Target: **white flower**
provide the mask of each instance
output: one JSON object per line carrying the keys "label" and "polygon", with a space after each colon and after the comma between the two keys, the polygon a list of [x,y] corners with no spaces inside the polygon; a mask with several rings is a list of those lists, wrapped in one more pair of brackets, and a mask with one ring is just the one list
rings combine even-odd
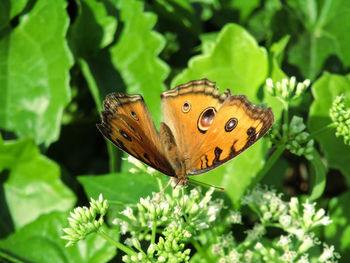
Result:
{"label": "white flower", "polygon": [[234,244],[234,240],[232,235],[230,234],[226,234],[228,235],[224,235],[220,238],[222,238],[222,242],[220,243],[224,246],[222,247],[229,247],[233,245]]}
{"label": "white flower", "polygon": [[314,246],[314,233],[310,233],[312,234],[306,235],[303,237],[303,242],[300,246],[298,250],[299,253],[301,254],[305,252],[310,248],[313,246]]}
{"label": "white flower", "polygon": [[216,217],[217,213],[218,215],[219,210],[220,210],[218,206],[212,205],[210,206],[209,206],[207,214],[209,218],[208,219],[209,222],[215,221]]}
{"label": "white flower", "polygon": [[209,228],[209,225],[207,223],[203,222],[201,222],[198,226],[199,229],[205,229]]}
{"label": "white flower", "polygon": [[199,192],[198,188],[193,188],[190,192],[190,197],[192,200],[198,198],[200,196],[200,192]]}
{"label": "white flower", "polygon": [[252,261],[253,257],[253,252],[250,250],[246,250],[246,253],[245,251],[244,256],[245,262],[250,263]]}
{"label": "white flower", "polygon": [[290,214],[293,216],[297,215],[299,212],[299,202],[297,198],[296,197],[292,197],[290,200],[289,204],[290,210]]}
{"label": "white flower", "polygon": [[262,244],[263,243],[257,242],[254,247],[255,251],[256,250],[260,251],[265,248],[264,247]]}
{"label": "white flower", "polygon": [[132,243],[132,238],[126,238],[124,242],[126,245],[130,246],[134,245]]}
{"label": "white flower", "polygon": [[133,211],[131,207],[127,207],[121,212],[119,212],[129,218],[134,218],[133,213]]}
{"label": "white flower", "polygon": [[228,261],[233,263],[237,262],[241,262],[238,260],[240,260],[241,254],[237,252],[237,250],[236,249],[232,249],[230,252],[228,257],[230,261]]}
{"label": "white flower", "polygon": [[277,246],[279,246],[283,248],[287,248],[289,244],[290,243],[291,243],[290,235],[287,236],[281,235],[279,241],[277,242]]}
{"label": "white flower", "polygon": [[308,254],[305,254],[301,256],[301,258],[296,262],[299,263],[309,263],[310,262],[308,258]]}
{"label": "white flower", "polygon": [[270,211],[266,211],[263,215],[263,219],[267,221],[268,220],[272,217],[272,213]]}
{"label": "white flower", "polygon": [[222,255],[224,252],[222,245],[219,243],[215,244],[212,246],[212,254],[215,255]]}
{"label": "white flower", "polygon": [[331,224],[333,221],[327,216],[323,217],[319,222],[321,222],[319,223],[326,226],[327,225]]}
{"label": "white flower", "polygon": [[281,215],[279,218],[279,223],[283,226],[281,227],[285,228],[289,227],[292,221],[292,217],[290,215],[284,214],[285,215]]}
{"label": "white flower", "polygon": [[322,253],[320,257],[319,258],[320,262],[325,262],[329,259],[333,258],[335,256],[334,253],[334,247],[333,245],[331,246],[326,245],[328,244],[324,244],[324,248]]}
{"label": "white flower", "polygon": [[126,233],[129,229],[128,225],[125,221],[121,221],[120,224],[120,233],[124,235],[125,233],[126,235]]}
{"label": "white flower", "polygon": [[309,201],[307,198],[306,203],[303,204],[304,208],[303,210],[304,216],[305,214],[308,218],[312,218],[314,216],[315,212],[315,207],[316,203],[315,202],[313,203],[309,203]]}
{"label": "white flower", "polygon": [[242,217],[240,212],[238,211],[230,211],[230,213],[227,219],[228,222],[230,223],[237,224],[241,224],[242,222]]}
{"label": "white flower", "polygon": [[297,256],[297,252],[288,250],[281,256],[282,261],[287,262],[293,262],[295,257]]}

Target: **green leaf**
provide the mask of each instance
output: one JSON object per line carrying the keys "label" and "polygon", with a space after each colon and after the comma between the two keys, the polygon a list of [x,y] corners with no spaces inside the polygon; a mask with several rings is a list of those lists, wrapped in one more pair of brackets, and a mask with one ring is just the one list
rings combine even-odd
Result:
{"label": "green leaf", "polygon": [[[189,66],[172,81],[173,86],[195,79],[206,78],[216,82],[222,91],[230,87],[233,94],[245,94],[251,100],[256,103],[258,100],[258,93],[260,86],[264,83],[267,76],[268,68],[268,62],[266,50],[258,46],[256,42],[244,29],[237,25],[231,24],[225,26],[219,34],[214,47],[212,47],[209,53],[192,58],[189,62]],[[257,173],[261,169],[264,164],[268,146],[261,140],[242,154],[226,164],[206,174],[197,176],[195,178],[210,184],[226,188],[227,192],[231,199],[234,205],[238,206],[242,195],[251,184]]]}
{"label": "green leaf", "polygon": [[310,108],[310,113],[308,123],[308,127],[311,133],[315,133],[314,137],[319,143],[327,161],[329,167],[341,170],[343,174],[347,177],[348,182],[350,182],[350,147],[344,144],[343,138],[337,138],[335,135],[335,129],[327,130],[321,133],[317,133],[318,131],[328,126],[331,122],[329,115],[329,111],[332,105],[333,100],[339,95],[343,93],[348,100],[350,100],[350,76],[345,77],[343,76],[325,73],[314,84],[311,89],[314,97],[314,100]]}
{"label": "green leaf", "polygon": [[[93,263],[108,262],[116,255],[116,248],[101,237],[96,234],[89,235],[86,239],[71,247],[65,248],[67,241],[60,238],[64,235],[63,228],[68,227],[67,217],[70,216],[68,212],[63,213],[55,212],[50,214],[41,216],[35,221],[27,225],[17,232],[13,234],[6,239],[0,241],[0,247],[2,250],[2,255],[7,254],[12,257],[16,257],[21,262],[50,262],[61,263],[73,262],[71,263],[86,262]],[[119,236],[114,231],[110,231],[109,235],[113,235],[113,238],[118,240]],[[24,261],[20,260],[21,257]]]}
{"label": "green leaf", "polygon": [[322,196],[326,186],[326,177],[327,169],[321,158],[320,154],[314,149],[312,153],[311,154],[313,158],[310,161],[312,165],[313,169],[311,170],[313,174],[314,180],[315,181],[312,188],[312,192],[310,196],[310,200],[315,200]]}
{"label": "green leaf", "polygon": [[[280,0],[264,0],[262,7],[254,11],[247,21],[248,28],[252,35],[260,42],[265,42],[268,47],[273,40],[273,39],[277,34],[277,39],[286,34],[290,34],[291,27],[288,23],[288,18],[286,14],[281,13],[283,6]],[[283,29],[287,29],[288,31],[285,30],[286,33],[280,33]]]}
{"label": "green leaf", "polygon": [[202,34],[200,35],[201,45],[201,50],[203,54],[207,54],[211,52],[211,50],[215,47],[218,37],[219,32],[209,32],[211,33]]}
{"label": "green leaf", "polygon": [[59,135],[63,110],[70,100],[69,77],[69,69],[72,63],[71,55],[65,40],[65,36],[69,22],[68,16],[66,12],[66,2],[62,0],[55,1],[45,0],[37,0],[31,10],[20,18],[19,25],[12,30],[7,32],[0,40],[0,127],[6,130],[13,131],[20,137],[30,136],[35,139],[37,144],[42,143],[48,145],[57,139]]}
{"label": "green leaf", "polygon": [[103,3],[95,0],[81,0],[79,8],[79,14],[74,23],[70,28],[69,33],[69,42],[76,57],[90,57],[94,55],[101,49],[112,43],[117,26],[117,22],[116,18],[109,16]]}
{"label": "green leaf", "polygon": [[165,40],[163,36],[152,30],[156,22],[157,17],[152,13],[143,11],[143,3],[135,0],[119,0],[118,3],[121,15],[120,19],[123,24],[122,31],[116,44],[110,48],[110,51],[113,63],[120,73],[127,88],[127,93],[133,94],[137,93],[141,93],[156,123],[160,121],[160,93],[165,90],[165,86],[163,82],[167,77],[169,72],[169,68],[158,56],[165,44]]}
{"label": "green leaf", "polygon": [[281,81],[282,79],[287,77],[287,76],[283,71],[281,68],[284,57],[284,53],[290,38],[289,34],[271,45],[269,54],[270,60],[270,77],[275,81]]}
{"label": "green leaf", "polygon": [[[17,229],[36,219],[39,215],[53,211],[64,211],[72,208],[76,200],[74,195],[68,187],[66,187],[60,179],[60,170],[58,165],[46,157],[40,154],[38,149],[32,141],[27,139],[23,139],[18,141],[6,141],[0,145],[0,171],[8,170],[8,177],[3,186],[8,208],[10,212],[15,228]],[[1,209],[5,209],[3,206]]]}
{"label": "green leaf", "polygon": [[258,45],[249,33],[240,26],[233,24],[228,24],[220,31],[216,44],[209,53],[191,58],[186,69],[172,80],[172,86],[174,86],[188,82],[188,81],[203,78],[208,78],[212,81],[216,82],[221,91],[230,88],[233,94],[245,94],[251,100],[256,102],[258,90],[261,84],[263,84],[267,76],[268,68],[268,63],[266,50]]}
{"label": "green leaf", "polygon": [[339,196],[332,199],[329,206],[329,210],[330,216],[333,222],[333,223],[325,227],[325,237],[328,244],[332,244],[336,247],[337,251],[339,251],[342,257],[345,261],[350,258],[350,212],[349,208],[350,198],[350,191],[347,191]]}
{"label": "green leaf", "polygon": [[97,199],[100,193],[102,193],[105,199],[110,200],[114,202],[127,203],[136,203],[139,201],[140,197],[144,197],[151,194],[153,192],[158,192],[159,190],[158,184],[156,179],[150,175],[145,173],[138,173],[134,174],[125,172],[126,173],[119,173],[95,176],[79,176],[78,181],[83,185],[84,189],[88,196]]}
{"label": "green leaf", "polygon": [[235,1],[230,1],[232,6],[232,7],[237,8],[240,12],[240,16],[239,16],[241,24],[242,23],[244,23],[252,12],[255,9],[260,6],[260,1],[258,0],[252,0],[248,1],[244,0],[233,0]]}
{"label": "green leaf", "polygon": [[28,2],[28,0],[4,0],[0,1],[0,30],[7,26],[10,20],[12,19],[21,12],[22,12]]}
{"label": "green leaf", "polygon": [[350,65],[350,52],[349,48],[350,42],[350,36],[348,33],[350,26],[350,1],[344,0],[333,0],[331,1],[315,1],[311,6],[309,1],[294,1],[289,1],[292,5],[296,14],[299,14],[299,21],[304,24],[304,28],[298,36],[298,39],[294,46],[291,47],[289,55],[289,62],[300,69],[304,77],[314,79],[321,71],[326,61],[332,55],[338,56],[346,68]]}

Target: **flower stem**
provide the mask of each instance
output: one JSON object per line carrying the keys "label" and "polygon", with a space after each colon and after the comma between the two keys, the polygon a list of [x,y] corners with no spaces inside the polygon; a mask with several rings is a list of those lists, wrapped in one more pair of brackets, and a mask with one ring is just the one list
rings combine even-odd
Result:
{"label": "flower stem", "polygon": [[126,246],[121,243],[116,241],[108,235],[102,230],[100,229],[98,232],[98,234],[114,245],[119,249],[123,251],[125,253],[129,255],[136,255],[137,253],[132,249]]}
{"label": "flower stem", "polygon": [[197,241],[193,238],[191,238],[191,242],[192,244],[198,252],[205,260],[205,261],[209,263],[214,262],[216,261],[210,257]]}
{"label": "flower stem", "polygon": [[257,175],[251,187],[254,188],[263,178],[266,174],[271,168],[282,154],[283,153],[285,149],[285,145],[283,144],[282,144],[277,147],[277,148],[273,153],[269,159],[267,161],[262,169]]}
{"label": "flower stem", "polygon": [[155,243],[157,228],[157,223],[156,216],[153,222],[152,229],[151,244],[154,244]]}

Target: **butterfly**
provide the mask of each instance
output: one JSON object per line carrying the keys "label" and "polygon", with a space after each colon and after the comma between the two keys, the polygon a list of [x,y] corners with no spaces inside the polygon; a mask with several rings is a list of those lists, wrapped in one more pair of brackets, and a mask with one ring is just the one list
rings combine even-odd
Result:
{"label": "butterfly", "polygon": [[97,125],[99,131],[117,147],[164,174],[173,178],[175,185],[187,185],[190,175],[202,174],[223,164],[244,151],[262,137],[270,128],[275,120],[271,108],[261,108],[253,104],[243,95],[232,95],[228,88],[222,95],[215,86],[215,82],[206,79],[191,81],[176,87],[161,94],[161,100],[163,119],[157,132],[149,111],[141,95],[132,95],[115,93],[107,95],[102,113],[102,123]]}

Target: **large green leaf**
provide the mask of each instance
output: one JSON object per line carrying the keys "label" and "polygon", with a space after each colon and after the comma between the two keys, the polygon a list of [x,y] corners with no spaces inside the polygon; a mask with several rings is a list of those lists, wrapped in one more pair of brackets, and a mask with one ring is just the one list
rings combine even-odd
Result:
{"label": "large green leaf", "polygon": [[[40,217],[37,220],[27,225],[17,232],[5,239],[0,241],[1,254],[4,258],[8,252],[8,258],[17,258],[19,262],[48,262],[63,263],[72,262],[76,263],[80,262],[85,263],[87,262],[92,263],[108,262],[113,258],[116,253],[116,248],[104,239],[96,234],[91,234],[83,241],[79,241],[77,245],[65,249],[66,240],[60,238],[64,235],[63,228],[68,227],[68,223],[67,218],[70,213],[64,213],[54,212]],[[114,239],[118,240],[118,235],[114,232],[110,231],[110,235],[113,235]]]}
{"label": "large green leaf", "polygon": [[104,175],[94,176],[79,176],[78,178],[79,182],[83,185],[84,189],[88,196],[97,199],[100,193],[102,193],[105,199],[120,203],[136,203],[139,201],[140,197],[144,197],[151,194],[153,192],[158,192],[159,190],[157,180],[150,175],[145,173],[138,173],[134,174],[125,172],[127,173],[120,173]]}
{"label": "large green leaf", "polygon": [[192,80],[203,78],[208,78],[212,81],[215,81],[222,92],[228,88],[231,89],[233,94],[245,94],[251,100],[256,101],[259,87],[263,84],[267,76],[268,70],[268,62],[266,50],[258,45],[249,33],[240,26],[233,24],[228,24],[222,29],[217,38],[216,44],[208,53],[191,58],[186,69],[172,80],[172,86],[182,84]]}
{"label": "large green leaf", "polygon": [[30,136],[34,138],[37,143],[49,144],[58,138],[63,110],[70,100],[69,77],[69,69],[72,63],[71,55],[65,40],[65,36],[69,22],[68,16],[65,9],[67,4],[64,0],[55,1],[45,0],[37,0],[31,10],[20,18],[19,25],[12,30],[8,30],[0,40],[0,127],[6,130],[14,131],[20,137]]}
{"label": "large green leaf", "polygon": [[[189,61],[189,66],[173,80],[173,86],[192,80],[206,77],[213,81],[216,81],[222,91],[228,88],[235,94],[245,94],[248,98],[254,102],[258,102],[258,92],[260,87],[264,82],[268,72],[268,60],[266,50],[258,46],[255,40],[242,28],[233,24],[229,24],[222,29],[218,36],[215,46],[209,49],[207,53],[193,58]],[[267,145],[261,140],[251,148],[225,165],[214,170],[206,174],[197,176],[193,179],[198,179],[205,182],[226,188],[228,194],[235,205],[239,204],[241,196],[250,185],[258,172],[264,164],[267,151]]]}
{"label": "large green leaf", "polygon": [[[16,230],[34,220],[42,214],[54,211],[64,211],[72,208],[76,200],[74,195],[69,188],[64,185],[60,179],[60,170],[57,164],[46,157],[40,154],[38,149],[32,141],[27,139],[23,139],[18,141],[6,141],[0,144],[0,171],[7,171],[8,177],[3,184],[5,198],[8,203],[0,205],[2,213],[7,206],[10,213]],[[1,175],[4,176],[3,172]]]}
{"label": "large green leaf", "polygon": [[350,39],[349,29],[350,27],[350,1],[345,0],[319,1],[314,0],[310,1],[288,1],[297,15],[304,28],[298,36],[297,42],[291,47],[289,57],[289,62],[298,67],[306,78],[314,79],[320,72],[331,55],[335,55],[339,57],[346,68],[350,65],[350,49],[349,51]]}
{"label": "large green leaf", "polygon": [[[308,127],[311,132],[315,132],[325,127],[332,122],[329,116],[329,111],[335,98],[342,93],[350,100],[350,76],[347,77],[325,73],[321,78],[316,81],[312,87],[312,93],[315,98],[310,108],[310,113],[308,123]],[[322,132],[315,135],[314,138],[320,143],[321,149],[327,159],[329,167],[341,170],[347,177],[348,182],[350,182],[350,146],[344,144],[343,139],[335,137],[335,128],[334,130]]]}
{"label": "large green leaf", "polygon": [[117,19],[107,14],[107,11],[103,3],[95,0],[82,0],[80,3],[79,14],[74,23],[70,28],[69,33],[69,42],[76,57],[82,57],[84,58],[93,56],[101,49],[112,43],[116,31]]}
{"label": "large green leaf", "polygon": [[164,81],[168,75],[169,71],[168,67],[158,56],[165,44],[164,37],[152,30],[156,22],[157,17],[153,13],[143,11],[143,3],[135,0],[119,0],[118,5],[121,15],[120,19],[123,24],[123,28],[116,44],[110,50],[113,63],[120,73],[127,88],[127,93],[141,93],[143,96],[150,110],[152,115],[157,123],[160,119],[160,94],[165,88]]}

